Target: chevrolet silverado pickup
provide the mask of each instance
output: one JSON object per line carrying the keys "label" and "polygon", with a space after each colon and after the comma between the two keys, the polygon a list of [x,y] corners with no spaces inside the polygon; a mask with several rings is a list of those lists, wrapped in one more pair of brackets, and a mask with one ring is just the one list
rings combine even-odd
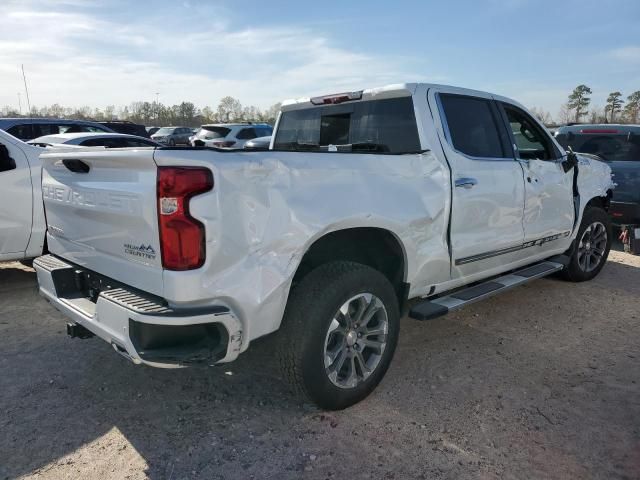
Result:
{"label": "chevrolet silverado pickup", "polygon": [[269,150],[253,152],[203,148],[114,149],[43,154],[42,190],[47,217],[49,254],[35,260],[41,294],[69,318],[68,332],[77,337],[99,336],[133,363],[164,367],[230,363],[256,339],[275,331],[273,353],[293,387],[324,409],[341,409],[360,401],[380,383],[394,354],[402,314],[424,321],[556,271],[570,281],[589,281],[603,269],[613,236],[607,211],[613,188],[610,168],[602,162],[565,151],[536,119],[514,100],[483,92],[430,84],[399,84],[386,87],[283,102]]}

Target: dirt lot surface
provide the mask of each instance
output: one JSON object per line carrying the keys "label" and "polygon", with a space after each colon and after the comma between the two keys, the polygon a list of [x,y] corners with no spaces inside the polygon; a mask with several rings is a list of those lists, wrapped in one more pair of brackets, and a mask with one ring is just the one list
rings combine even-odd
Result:
{"label": "dirt lot surface", "polygon": [[73,340],[66,338],[63,317],[37,295],[34,272],[17,264],[0,265],[0,478],[93,479],[298,479],[475,478],[640,479],[640,258],[614,251],[601,275],[591,283],[573,284],[554,279],[539,280],[439,320],[424,323],[403,319],[399,348],[384,381],[369,399],[343,412],[325,413],[293,399],[279,378],[268,341],[258,342],[234,364],[214,369],[160,370],[130,364],[99,339]]}

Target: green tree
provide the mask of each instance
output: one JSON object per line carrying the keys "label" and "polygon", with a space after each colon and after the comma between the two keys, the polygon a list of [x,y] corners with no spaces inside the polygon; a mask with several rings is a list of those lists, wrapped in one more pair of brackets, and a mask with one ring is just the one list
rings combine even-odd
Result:
{"label": "green tree", "polygon": [[592,90],[588,86],[581,84],[575,88],[568,98],[568,108],[575,111],[575,121],[579,122],[581,117],[587,114],[587,107],[589,106],[591,99],[587,96],[592,94]]}
{"label": "green tree", "polygon": [[638,117],[640,113],[640,91],[636,91],[627,97],[627,104],[624,111],[626,117],[629,122],[634,124],[638,122]]}
{"label": "green tree", "polygon": [[211,107],[207,106],[205,106],[201,111],[202,124],[213,123],[215,120],[215,113]]}
{"label": "green tree", "polygon": [[240,120],[242,116],[242,106],[240,101],[230,96],[226,96],[221,99],[217,108],[217,120],[221,122],[230,122]]}
{"label": "green tree", "polygon": [[[607,99],[607,104],[605,108],[605,115],[608,110],[610,113],[610,122],[613,123],[616,113],[621,111],[622,106],[623,102],[621,92],[618,91],[610,93]],[[606,114],[605,117],[606,120]]]}
{"label": "green tree", "polygon": [[193,103],[183,101],[178,107],[177,111],[179,120],[181,124],[187,126],[191,126],[195,125],[196,121],[195,119],[198,114],[197,109]]}
{"label": "green tree", "polygon": [[263,121],[264,121],[272,125],[274,125],[281,108],[281,103],[276,103],[263,112]]}

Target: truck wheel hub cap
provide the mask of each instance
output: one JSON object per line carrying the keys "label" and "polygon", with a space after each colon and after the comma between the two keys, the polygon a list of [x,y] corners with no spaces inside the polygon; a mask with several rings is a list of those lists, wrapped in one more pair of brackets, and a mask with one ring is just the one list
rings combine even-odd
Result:
{"label": "truck wheel hub cap", "polygon": [[604,257],[608,240],[606,227],[600,222],[594,222],[586,228],[581,237],[578,247],[578,262],[581,269],[585,272],[591,272],[600,265]]}
{"label": "truck wheel hub cap", "polygon": [[379,365],[386,347],[388,330],[388,317],[386,309],[382,301],[372,293],[363,293],[355,296],[346,301],[337,311],[331,321],[325,338],[324,349],[324,362],[325,372],[332,383],[337,387],[347,389],[356,387],[367,379],[376,369]]}

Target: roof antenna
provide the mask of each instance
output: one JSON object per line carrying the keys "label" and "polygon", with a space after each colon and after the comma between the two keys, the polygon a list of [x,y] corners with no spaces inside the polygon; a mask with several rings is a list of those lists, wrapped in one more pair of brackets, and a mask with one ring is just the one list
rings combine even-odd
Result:
{"label": "roof antenna", "polygon": [[31,110],[29,94],[27,84],[26,77],[24,69],[24,65],[22,64],[21,66],[26,95],[29,115],[31,114]]}

